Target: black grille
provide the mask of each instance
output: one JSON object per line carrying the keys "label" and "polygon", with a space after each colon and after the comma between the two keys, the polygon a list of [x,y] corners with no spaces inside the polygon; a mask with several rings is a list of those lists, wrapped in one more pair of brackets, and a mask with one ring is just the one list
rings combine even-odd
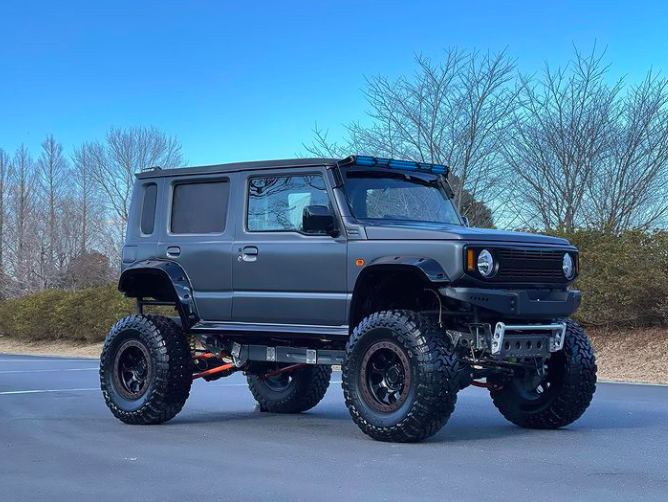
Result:
{"label": "black grille", "polygon": [[562,263],[564,251],[525,249],[497,248],[494,252],[499,261],[498,273],[491,279],[496,282],[510,282],[566,283],[562,268]]}

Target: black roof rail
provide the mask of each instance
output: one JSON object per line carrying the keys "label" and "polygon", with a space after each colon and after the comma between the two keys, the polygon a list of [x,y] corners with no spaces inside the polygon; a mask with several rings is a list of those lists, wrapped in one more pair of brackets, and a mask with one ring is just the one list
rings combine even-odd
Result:
{"label": "black roof rail", "polygon": [[143,172],[160,171],[162,170],[162,167],[158,166],[152,166],[150,167],[145,167],[141,168],[140,172],[145,173]]}

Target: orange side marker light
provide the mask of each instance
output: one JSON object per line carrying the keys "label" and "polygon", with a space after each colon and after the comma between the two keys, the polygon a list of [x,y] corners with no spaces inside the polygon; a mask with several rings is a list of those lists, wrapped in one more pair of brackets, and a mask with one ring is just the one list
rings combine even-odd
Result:
{"label": "orange side marker light", "polygon": [[468,249],[467,252],[467,271],[471,272],[475,270],[474,257],[474,250],[472,249]]}
{"label": "orange side marker light", "polygon": [[365,263],[366,262],[362,259],[357,259],[355,263],[358,266],[363,266]]}

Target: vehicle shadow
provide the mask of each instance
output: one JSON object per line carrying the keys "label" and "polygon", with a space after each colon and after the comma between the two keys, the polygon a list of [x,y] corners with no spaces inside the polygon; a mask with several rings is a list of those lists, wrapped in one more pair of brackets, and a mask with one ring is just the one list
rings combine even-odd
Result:
{"label": "vehicle shadow", "polygon": [[[520,428],[506,421],[494,410],[484,409],[477,412],[471,409],[462,410],[454,415],[444,428],[431,438],[427,439],[425,443],[447,443],[454,444],[463,442],[519,437],[531,435],[578,435],[599,434],[605,431],[636,429],[641,430],[654,428],[668,422],[667,413],[646,411],[642,413],[620,413],[616,406],[595,406],[578,421],[567,427],[556,430],[533,430]],[[347,410],[337,403],[327,403],[307,412],[292,415],[261,412],[257,406],[253,410],[220,412],[208,411],[198,411],[185,414],[171,422],[172,426],[199,424],[225,424],[244,425],[250,422],[262,422],[262,426],[298,435],[312,435],[314,430],[321,430],[330,436],[355,437],[362,434],[352,420]]]}
{"label": "vehicle shadow", "polygon": [[350,416],[346,409],[332,406],[325,409],[321,406],[315,409],[306,412],[295,414],[286,414],[262,412],[257,404],[253,410],[245,411],[225,411],[221,412],[207,411],[201,411],[191,412],[186,415],[183,415],[174,420],[174,422],[191,424],[214,423],[227,422],[264,420],[285,423],[289,423],[293,421],[300,426],[303,421],[326,424],[332,422],[352,421]]}

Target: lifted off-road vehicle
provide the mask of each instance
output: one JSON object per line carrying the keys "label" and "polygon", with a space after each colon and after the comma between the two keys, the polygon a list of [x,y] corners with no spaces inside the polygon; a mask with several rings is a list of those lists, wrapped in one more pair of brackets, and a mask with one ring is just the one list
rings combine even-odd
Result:
{"label": "lifted off-road vehicle", "polygon": [[[525,428],[556,428],[570,424],[583,414],[595,392],[596,366],[593,352],[584,330],[568,317],[580,306],[580,292],[568,288],[578,275],[578,251],[565,240],[541,235],[470,228],[453,205],[447,166],[351,155],[345,159],[305,159],[242,163],[164,170],[156,168],[136,175],[119,287],[126,296],[136,299],[137,313],[119,321],[107,336],[100,363],[101,388],[113,415],[129,424],[156,424],[172,419],[183,407],[194,379],[214,380],[242,371],[261,410],[274,413],[300,413],[317,405],[328,388],[333,366],[341,365],[344,398],[353,419],[365,434],[381,441],[419,441],[438,432],[453,412],[458,391],[470,385],[488,388],[495,405],[507,420]],[[178,316],[146,315],[146,306],[173,306]]]}

